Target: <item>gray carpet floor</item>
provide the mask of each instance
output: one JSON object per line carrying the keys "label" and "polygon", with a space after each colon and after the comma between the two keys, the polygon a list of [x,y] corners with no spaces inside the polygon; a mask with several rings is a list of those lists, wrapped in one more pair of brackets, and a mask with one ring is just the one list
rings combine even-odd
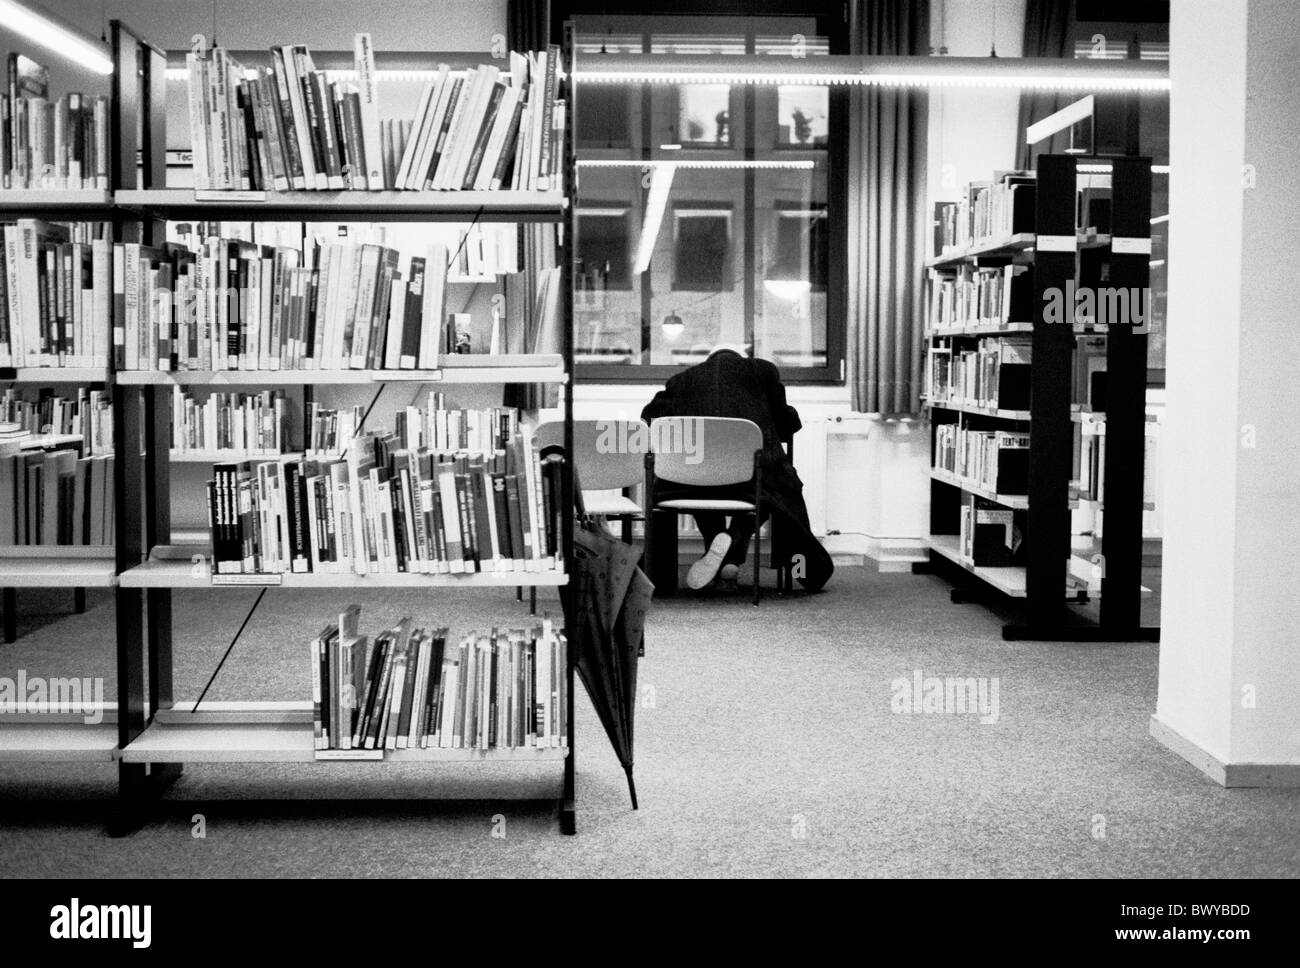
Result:
{"label": "gray carpet floor", "polygon": [[[979,605],[953,605],[940,578],[842,567],[826,592],[749,605],[745,593],[657,602],[650,618],[637,721],[636,773],[641,809],[630,810],[623,774],[584,695],[578,696],[578,837],[561,837],[554,815],[559,769],[469,765],[188,766],[151,823],[134,836],[110,840],[99,822],[117,781],[114,768],[0,765],[0,874],[7,876],[620,876],[1193,877],[1294,876],[1300,869],[1300,790],[1223,790],[1148,737],[1156,695],[1156,645],[1067,645],[1001,641],[999,615]],[[212,699],[290,699],[309,695],[304,630],[325,624],[341,603],[336,593],[270,594],[212,688]],[[112,599],[92,593],[88,613],[71,616],[69,595],[24,593],[20,641],[0,648],[2,674],[103,675],[112,680]],[[196,697],[256,593],[234,591],[177,594],[177,698]],[[406,614],[458,628],[520,623],[525,611],[504,592],[359,595],[367,632]],[[891,711],[892,681],[923,675],[999,678],[999,719],[989,725],[970,715],[907,715]],[[192,817],[203,813],[207,838],[192,837]]]}

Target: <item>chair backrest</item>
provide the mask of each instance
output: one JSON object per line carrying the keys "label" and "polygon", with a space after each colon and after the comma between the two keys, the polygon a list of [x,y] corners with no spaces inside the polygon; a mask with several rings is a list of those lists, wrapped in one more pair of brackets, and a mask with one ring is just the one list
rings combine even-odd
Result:
{"label": "chair backrest", "polygon": [[755,454],[763,448],[762,431],[754,422],[742,419],[714,417],[664,417],[655,419],[650,426],[650,445],[654,455],[654,473],[656,478],[680,484],[703,487],[728,485],[747,482],[754,476]]}
{"label": "chair backrest", "polygon": [[[643,480],[644,457],[649,430],[642,420],[602,420],[574,420],[574,454],[579,486],[586,491],[621,489],[639,484]],[[564,426],[562,421],[553,421],[539,425],[534,435],[539,448],[564,444]]]}

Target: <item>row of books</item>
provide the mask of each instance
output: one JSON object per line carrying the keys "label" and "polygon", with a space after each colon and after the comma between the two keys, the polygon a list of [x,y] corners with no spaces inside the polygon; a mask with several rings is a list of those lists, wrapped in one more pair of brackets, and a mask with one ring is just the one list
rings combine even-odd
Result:
{"label": "row of books", "polygon": [[[259,246],[247,241],[208,237],[194,249],[174,242],[158,248],[127,242],[113,247],[114,363],[118,370],[433,369],[442,355],[475,349],[460,333],[469,320],[447,314],[448,251],[441,243],[431,244],[425,253],[404,259],[396,248],[372,243],[321,243],[305,255],[290,247]],[[500,338],[477,345],[480,352],[559,353],[559,270],[545,269],[536,299],[529,304],[511,299],[508,287]]]}
{"label": "row of books", "polygon": [[[442,391],[429,391],[424,409],[411,405],[395,412],[393,436],[398,447],[413,451],[426,450],[438,453],[468,453],[493,454],[507,450],[519,429],[519,412],[513,407],[495,407],[480,409],[450,408]],[[305,436],[307,454],[343,454],[361,428],[364,415],[361,405],[333,410],[313,401],[307,405],[305,416]]]}
{"label": "row of books", "polygon": [[526,426],[520,426],[505,448],[489,452],[439,452],[403,448],[394,433],[367,432],[354,439],[338,459],[218,463],[207,491],[215,570],[218,574],[270,574],[291,572],[459,574],[496,571],[543,572],[564,568],[559,548],[561,513],[561,458],[557,453],[541,458]]}
{"label": "row of books", "polygon": [[187,55],[188,98],[196,190],[446,190],[547,189],[559,177],[565,103],[558,96],[562,74],[557,47],[533,54],[511,53],[508,71],[488,64],[462,73],[441,64],[424,88],[411,123],[381,126],[374,50],[369,34],[354,35],[355,86],[318,70],[306,45],[271,47],[270,66],[247,71],[222,48],[201,49]]}
{"label": "row of books", "polygon": [[992,180],[970,182],[964,189],[958,201],[936,202],[934,217],[934,252],[936,256],[985,242],[1001,240],[1018,233],[1034,232],[1036,179],[1032,171],[1017,170],[996,172]]}
{"label": "row of books", "polygon": [[527,629],[493,629],[453,637],[447,627],[414,628],[410,617],[372,638],[359,633],[360,606],[350,605],[310,643],[315,745],[319,758],[333,758],[326,751],[379,751],[422,748],[471,749],[568,748],[568,661],[566,636],[547,619]]}
{"label": "row of books", "polygon": [[[1099,502],[1104,501],[1106,435],[1104,431],[1104,425],[1091,425],[1075,422],[1074,429],[1072,472],[1071,479],[1073,496],[1081,499]],[[1102,432],[1089,432],[1099,428]]]}
{"label": "row of books", "polygon": [[173,453],[201,453],[230,452],[261,456],[278,455],[287,449],[286,395],[283,389],[268,390],[257,393],[212,392],[203,399],[173,387],[171,447]]}
{"label": "row of books", "polygon": [[511,52],[508,70],[484,64],[461,74],[441,64],[422,91],[412,127],[399,162],[393,188],[417,190],[544,190],[559,188],[566,103],[559,96],[563,73],[558,46],[551,45],[547,50],[527,54]]}
{"label": "row of books", "polygon": [[933,467],[951,474],[978,487],[1006,495],[1024,495],[1028,489],[1029,435],[1021,432],[977,430],[951,423],[935,425]]}
{"label": "row of books", "polygon": [[1023,562],[1027,549],[1024,539],[1024,521],[1016,512],[974,495],[964,495],[959,514],[959,551],[964,560],[977,567],[1010,567]]}
{"label": "row of books", "polygon": [[5,189],[105,190],[109,189],[109,103],[107,97],[70,93],[51,98],[48,68],[23,55],[11,52],[8,59],[8,91],[0,97],[0,172]]}
{"label": "row of books", "polygon": [[930,329],[1007,325],[1013,323],[1033,323],[1035,318],[1032,265],[1009,265],[988,269],[961,263],[950,270],[931,272]]}
{"label": "row of books", "polygon": [[1023,410],[1030,407],[1030,383],[1029,368],[1032,361],[1032,341],[1029,336],[981,339],[974,350],[955,350],[949,346],[931,346],[930,351],[930,402],[937,405],[951,404],[998,409]]}
{"label": "row of books", "polygon": [[19,545],[111,545],[114,540],[114,459],[112,454],[81,457],[72,449],[0,454],[0,546]]}
{"label": "row of books", "polygon": [[85,387],[78,389],[74,397],[66,397],[47,389],[40,390],[34,399],[27,398],[23,389],[9,386],[0,397],[0,422],[16,425],[33,437],[76,437],[81,439],[84,454],[88,456],[110,453],[113,449],[113,421],[111,396],[107,391]]}
{"label": "row of books", "polygon": [[109,352],[107,323],[113,294],[112,246],[106,238],[87,239],[85,230],[35,219],[22,219],[3,227],[2,268],[0,282],[0,366],[33,367],[107,367]]}

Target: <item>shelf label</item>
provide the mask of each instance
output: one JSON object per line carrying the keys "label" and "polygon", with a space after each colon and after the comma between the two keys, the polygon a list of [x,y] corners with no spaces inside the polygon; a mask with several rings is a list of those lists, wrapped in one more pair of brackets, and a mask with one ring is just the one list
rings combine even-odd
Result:
{"label": "shelf label", "polygon": [[372,371],[371,378],[373,382],[396,382],[400,381],[421,382],[435,382],[443,380],[443,370],[388,370]]}
{"label": "shelf label", "polygon": [[1149,238],[1113,237],[1111,243],[1112,254],[1119,255],[1150,255],[1152,251],[1152,240]]}
{"label": "shelf label", "polygon": [[211,580],[212,587],[251,586],[282,586],[283,575],[278,574],[232,574],[212,575]]}
{"label": "shelf label", "polygon": [[383,760],[385,751],[382,749],[345,749],[315,750],[315,759],[319,761],[334,761]]}
{"label": "shelf label", "polygon": [[266,191],[218,190],[194,190],[195,202],[266,202]]}
{"label": "shelf label", "polygon": [[1073,235],[1038,235],[1036,239],[1036,247],[1039,251],[1054,252],[1075,252],[1077,244],[1077,238]]}

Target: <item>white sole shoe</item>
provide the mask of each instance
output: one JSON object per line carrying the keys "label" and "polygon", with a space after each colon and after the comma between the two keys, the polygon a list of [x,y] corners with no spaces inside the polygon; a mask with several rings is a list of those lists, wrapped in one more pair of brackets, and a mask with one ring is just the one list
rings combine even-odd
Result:
{"label": "white sole shoe", "polygon": [[690,567],[687,577],[687,586],[692,590],[701,590],[713,582],[731,545],[731,536],[725,532],[715,537],[706,553]]}

